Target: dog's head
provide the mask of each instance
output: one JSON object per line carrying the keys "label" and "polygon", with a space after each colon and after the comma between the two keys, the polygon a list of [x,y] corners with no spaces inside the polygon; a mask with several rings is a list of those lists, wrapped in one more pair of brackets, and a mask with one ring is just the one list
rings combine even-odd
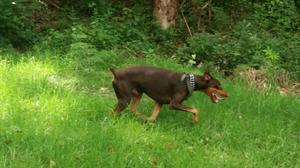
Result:
{"label": "dog's head", "polygon": [[208,95],[211,99],[213,103],[217,103],[220,101],[218,100],[222,100],[226,97],[228,97],[228,93],[222,89],[221,84],[218,80],[213,78],[210,74],[208,69],[206,69],[206,70],[203,75],[204,76],[198,76],[196,79],[196,89],[202,91]]}

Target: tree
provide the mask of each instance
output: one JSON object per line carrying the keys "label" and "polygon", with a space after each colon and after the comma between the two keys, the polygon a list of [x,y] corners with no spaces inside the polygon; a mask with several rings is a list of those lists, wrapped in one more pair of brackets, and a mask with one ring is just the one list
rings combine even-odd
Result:
{"label": "tree", "polygon": [[153,13],[160,25],[162,29],[166,29],[175,24],[176,17],[177,13],[177,8],[178,0],[154,0],[154,8]]}

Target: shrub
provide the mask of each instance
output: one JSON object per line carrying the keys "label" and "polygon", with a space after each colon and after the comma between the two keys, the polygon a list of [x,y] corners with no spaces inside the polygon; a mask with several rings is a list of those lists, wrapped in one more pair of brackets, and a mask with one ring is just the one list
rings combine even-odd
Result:
{"label": "shrub", "polygon": [[183,62],[187,62],[191,59],[191,55],[195,54],[196,55],[194,59],[197,64],[201,62],[212,62],[220,67],[224,70],[229,70],[234,69],[236,65],[243,64],[249,64],[253,66],[258,66],[264,62],[262,57],[259,51],[261,48],[262,40],[254,34],[242,33],[242,35],[229,37],[223,37],[219,35],[214,35],[206,33],[195,34],[190,40],[189,38],[186,46],[178,50],[178,55]]}
{"label": "shrub", "polygon": [[75,69],[79,70],[90,71],[95,71],[99,69],[99,68],[103,69],[107,69],[111,67],[115,67],[122,63],[121,61],[120,63],[120,57],[121,57],[118,53],[120,52],[117,50],[101,50],[99,51],[95,46],[88,43],[79,42],[77,43],[73,43],[70,48],[70,53],[69,51],[68,56],[72,57],[75,61],[77,63],[73,65],[75,66]]}
{"label": "shrub", "polygon": [[40,43],[36,44],[35,47],[36,50],[45,50],[58,52],[64,54],[68,51],[73,40],[72,38],[71,31],[68,29],[61,31],[50,29],[47,34],[44,38],[41,38]]}
{"label": "shrub", "polygon": [[214,31],[225,31],[229,30],[230,26],[230,19],[228,15],[223,9],[224,8],[218,7],[213,7],[212,9],[213,15],[212,24],[211,26]]}
{"label": "shrub", "polygon": [[199,34],[194,34],[194,36],[188,39],[187,44],[187,45],[182,48],[178,49],[178,54],[181,60],[185,62],[190,60],[192,55],[196,55],[195,59],[196,63],[199,63],[205,61],[214,61],[218,56],[222,47],[221,44],[221,40],[219,36],[218,35],[214,35],[207,33],[197,33]]}
{"label": "shrub", "polygon": [[82,24],[75,24],[72,28],[72,39],[73,43],[80,42],[89,43],[94,46],[98,49],[110,49],[112,48],[119,43],[119,39],[118,35],[114,30],[114,29],[107,25],[105,25],[106,20],[102,19],[96,19],[88,23]]}
{"label": "shrub", "polygon": [[299,35],[293,35],[289,33],[282,34],[280,37],[274,37],[264,33],[259,33],[255,31],[254,25],[247,21],[242,21],[234,27],[233,31],[230,36],[222,36],[218,34],[199,33],[188,39],[187,45],[177,50],[177,55],[182,62],[197,64],[201,62],[212,62],[227,72],[231,72],[237,65],[246,64],[252,67],[258,68],[262,66],[273,67],[278,70],[282,68],[289,71],[296,79],[300,77],[300,48],[300,39]]}
{"label": "shrub", "polygon": [[299,15],[297,12],[297,8],[294,0],[266,0],[266,2],[259,4],[260,3],[255,4],[255,14],[253,20],[253,22],[257,24],[257,25],[265,30],[272,30],[273,32],[278,34],[279,32],[286,31],[296,31],[299,25]]}
{"label": "shrub", "polygon": [[286,37],[281,37],[280,40],[281,42],[276,44],[278,44],[281,45],[276,47],[276,51],[280,54],[280,58],[278,61],[278,63],[280,67],[285,69],[292,73],[294,78],[299,80],[300,78],[300,36],[298,35],[294,35],[290,34]]}
{"label": "shrub", "polygon": [[88,16],[92,15],[96,12],[100,14],[102,14],[109,13],[112,9],[113,11],[112,5],[117,6],[117,3],[114,2],[109,0],[87,0],[83,1],[71,0],[60,0],[61,5],[67,8],[73,9],[82,15],[88,15]]}
{"label": "shrub", "polygon": [[30,46],[34,43],[34,34],[32,31],[32,24],[33,24],[28,18],[28,16],[30,16],[34,10],[38,8],[38,4],[37,2],[27,3],[21,0],[9,1],[11,0],[1,0],[0,3],[0,39],[5,41],[4,44],[12,44],[12,46],[19,49],[23,49]]}

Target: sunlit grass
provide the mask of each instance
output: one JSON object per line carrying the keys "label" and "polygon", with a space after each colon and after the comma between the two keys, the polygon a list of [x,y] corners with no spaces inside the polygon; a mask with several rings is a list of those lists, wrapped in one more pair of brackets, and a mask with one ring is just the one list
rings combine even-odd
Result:
{"label": "sunlit grass", "polygon": [[[55,57],[45,59],[29,56],[22,60],[1,59],[0,68],[0,167],[298,167],[300,163],[299,131],[300,127],[299,123],[300,103],[295,97],[283,97],[273,92],[261,92],[247,87],[236,81],[221,79],[224,88],[229,92],[230,96],[227,100],[216,105],[211,103],[208,97],[201,93],[196,93],[185,103],[200,109],[200,120],[198,125],[192,124],[192,114],[169,110],[167,106],[163,107],[156,123],[144,123],[131,114],[127,108],[120,117],[113,118],[110,114],[116,102],[111,85],[112,76],[106,68],[94,66],[88,72],[85,67],[78,67],[74,59],[62,59]],[[159,66],[179,71],[187,71],[195,73],[201,73],[198,69],[185,67],[173,61],[154,58],[124,60],[119,66],[124,67],[135,64],[142,64]],[[149,115],[154,102],[147,103],[144,99],[139,107],[139,111]]]}

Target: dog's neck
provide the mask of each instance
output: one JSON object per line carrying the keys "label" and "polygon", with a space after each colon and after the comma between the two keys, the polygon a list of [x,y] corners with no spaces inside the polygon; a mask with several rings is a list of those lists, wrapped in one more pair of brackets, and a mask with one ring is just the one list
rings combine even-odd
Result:
{"label": "dog's neck", "polygon": [[204,76],[195,76],[195,90],[198,91],[202,91],[208,88],[208,83],[205,79]]}

